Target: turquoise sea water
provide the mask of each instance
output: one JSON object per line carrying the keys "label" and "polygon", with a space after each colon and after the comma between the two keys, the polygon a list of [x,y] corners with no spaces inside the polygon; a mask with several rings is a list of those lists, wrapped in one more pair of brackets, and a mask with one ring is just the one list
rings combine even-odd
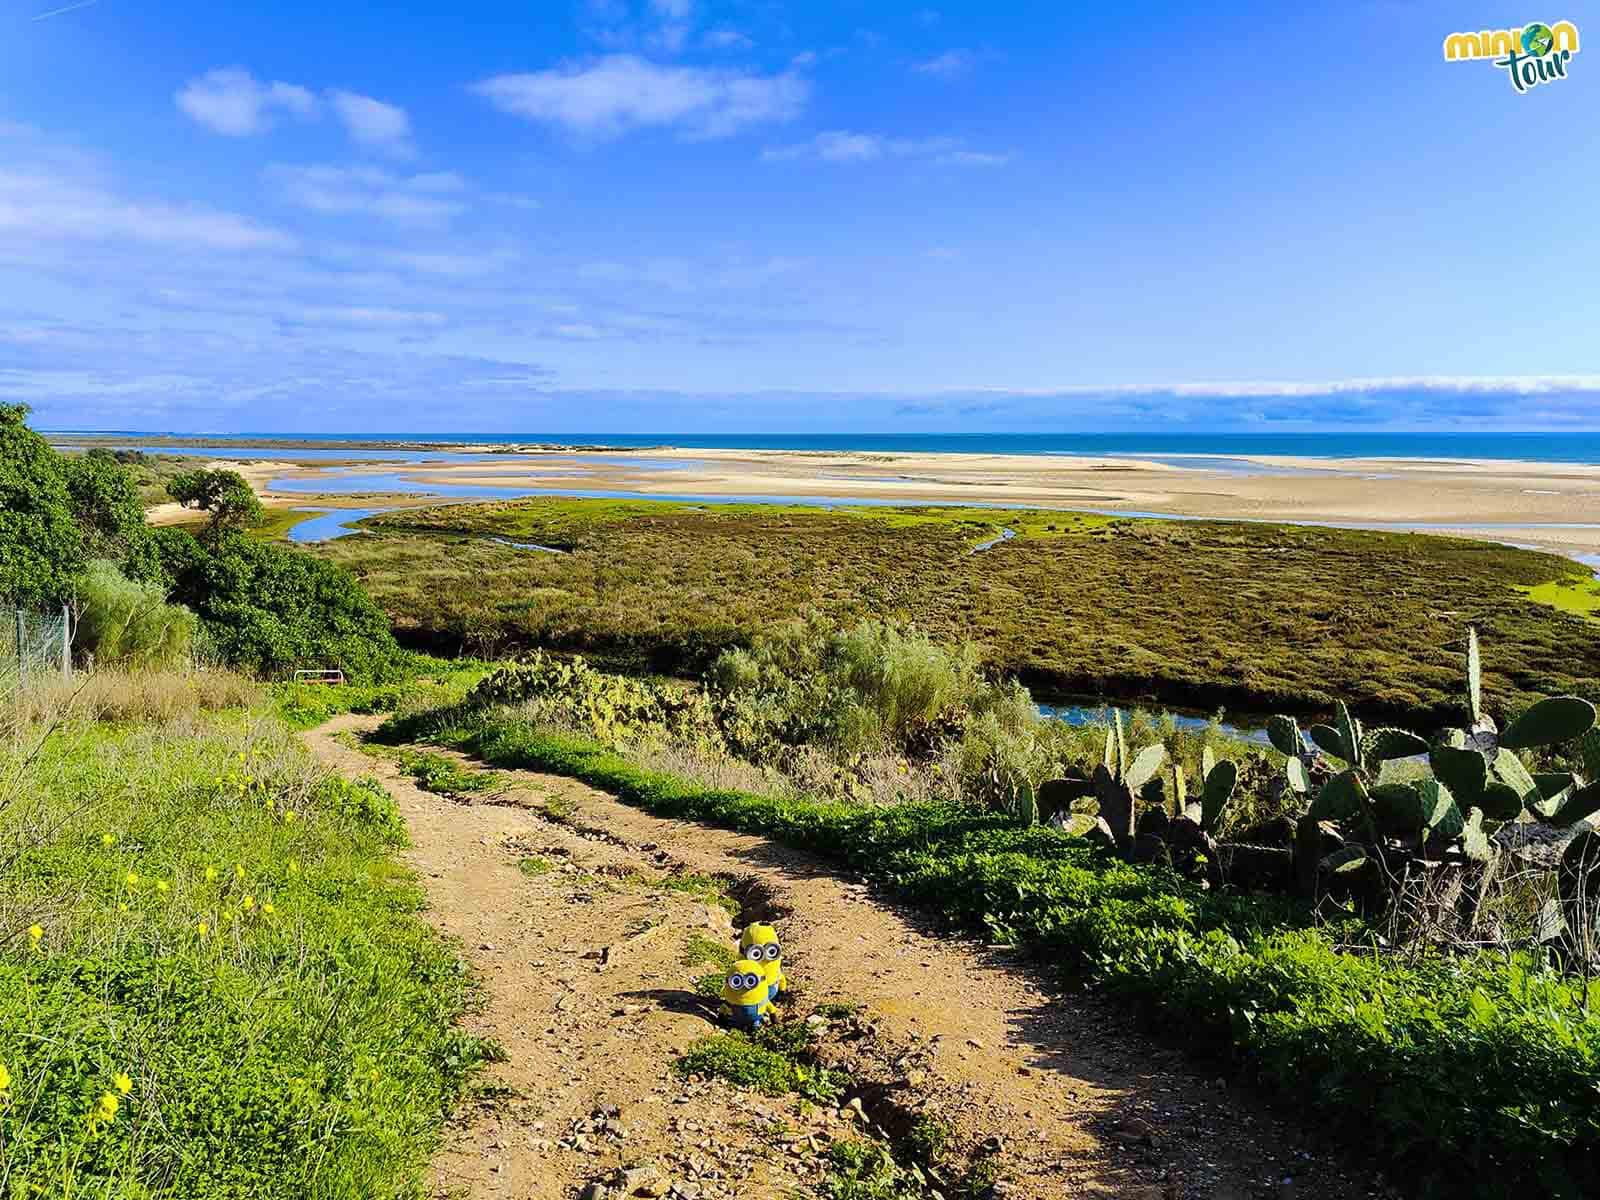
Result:
{"label": "turquoise sea water", "polygon": [[[1199,455],[1221,460],[1256,455],[1347,458],[1490,459],[1600,464],[1600,431],[1549,433],[1180,433],[854,434],[832,433],[759,434],[680,434],[484,433],[464,431],[447,435],[379,432],[353,434],[229,433],[210,436],[318,443],[336,451],[341,442],[402,441],[414,443],[439,443],[604,445],[622,448],[671,446],[694,449],[773,449],[827,452],[1046,454],[1170,456]],[[136,445],[156,431],[110,431]],[[412,460],[414,453],[405,455],[392,461]],[[345,457],[367,457],[346,451]]]}

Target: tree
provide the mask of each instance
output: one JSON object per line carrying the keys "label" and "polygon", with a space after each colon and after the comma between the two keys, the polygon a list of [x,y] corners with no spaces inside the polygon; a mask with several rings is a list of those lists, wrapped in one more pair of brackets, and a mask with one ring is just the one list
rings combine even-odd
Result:
{"label": "tree", "polygon": [[171,600],[193,609],[227,662],[268,675],[282,675],[298,668],[338,667],[357,680],[385,678],[395,670],[403,656],[391,633],[387,619],[350,572],[297,549],[258,540],[228,529],[203,542],[179,528],[167,527],[156,532],[165,574],[171,581]]}
{"label": "tree", "polygon": [[28,406],[17,404],[0,404],[0,600],[25,607],[55,606],[70,598],[85,563],[81,536],[76,523],[61,458],[45,440],[26,425]]}
{"label": "tree", "polygon": [[132,580],[153,580],[159,575],[159,564],[138,492],[130,475],[111,451],[97,448],[82,455],[66,456],[61,460],[74,518],[80,528],[85,556],[90,559],[109,559]]}
{"label": "tree", "polygon": [[203,469],[174,475],[167,483],[167,492],[184,507],[197,509],[208,514],[207,540],[217,543],[225,531],[244,529],[259,523],[264,515],[262,506],[247,482],[237,472],[219,469]]}

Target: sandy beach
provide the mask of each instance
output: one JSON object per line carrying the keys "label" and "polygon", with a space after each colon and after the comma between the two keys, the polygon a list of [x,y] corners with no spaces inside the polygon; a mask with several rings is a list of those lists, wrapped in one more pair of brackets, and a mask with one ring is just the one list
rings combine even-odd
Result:
{"label": "sandy beach", "polygon": [[[494,461],[405,464],[363,463],[339,466],[251,462],[241,468],[270,505],[348,507],[382,498],[386,505],[429,501],[405,492],[463,488],[556,489],[631,493],[651,496],[788,497],[906,503],[974,503],[1082,509],[1112,513],[1263,520],[1419,529],[1521,544],[1571,554],[1600,554],[1600,466],[1480,460],[1241,458],[1162,456],[1162,460],[1056,455],[856,453],[667,449],[646,451],[524,452],[498,455]],[[306,491],[286,491],[272,484],[287,480]],[[319,494],[316,483],[324,479],[330,491]]]}

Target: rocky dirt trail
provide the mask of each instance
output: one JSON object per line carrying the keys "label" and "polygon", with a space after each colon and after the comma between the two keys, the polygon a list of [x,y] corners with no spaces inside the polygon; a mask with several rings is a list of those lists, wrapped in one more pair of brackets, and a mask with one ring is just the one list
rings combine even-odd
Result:
{"label": "rocky dirt trail", "polygon": [[[651,817],[575,780],[529,772],[499,772],[504,786],[487,798],[460,803],[419,789],[387,756],[367,754],[351,741],[381,719],[347,715],[304,735],[317,758],[347,775],[375,774],[394,795],[411,831],[409,858],[421,875],[435,925],[457,940],[483,983],[484,1002],[468,1024],[506,1049],[459,1116],[435,1168],[435,1196],[619,1200],[625,1194],[707,1200],[816,1193],[824,1177],[829,1144],[864,1133],[895,1138],[920,1114],[948,1124],[952,1164],[994,1160],[1004,1198],[1125,1197],[1131,1200],[1277,1200],[1388,1195],[1381,1183],[1321,1144],[1303,1124],[1284,1119],[1138,1034],[1098,996],[1053,991],[1035,965],[1020,956],[939,935],[810,857],[760,838]],[[709,968],[686,953],[695,935],[733,943],[728,911],[672,884],[690,873],[726,879],[748,919],[774,920],[798,995],[783,1019],[801,1020],[825,1003],[860,1005],[858,1013],[822,1025],[822,1056],[848,1073],[849,1086],[841,1109],[761,1096],[718,1080],[681,1079],[672,1064],[697,1039],[718,1031],[712,1010],[692,986]]]}

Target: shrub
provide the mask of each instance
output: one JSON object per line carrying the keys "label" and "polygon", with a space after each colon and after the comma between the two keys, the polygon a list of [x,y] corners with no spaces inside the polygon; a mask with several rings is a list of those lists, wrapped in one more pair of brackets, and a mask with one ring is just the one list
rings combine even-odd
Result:
{"label": "shrub", "polygon": [[528,659],[497,670],[469,691],[459,712],[468,713],[499,705],[517,707],[525,718],[588,734],[609,745],[675,745],[704,749],[720,749],[722,740],[705,692],[698,689],[600,672],[580,658],[568,662],[537,652]]}
{"label": "shrub", "polygon": [[779,758],[783,748],[822,743],[844,757],[874,751],[925,749],[941,724],[956,721],[989,690],[979,670],[977,652],[970,646],[943,648],[923,634],[893,622],[865,621],[838,632],[818,618],[787,623],[757,637],[750,649],[727,650],[713,664],[706,678],[718,705],[718,714],[736,751],[757,762]]}
{"label": "shrub", "polygon": [[101,559],[92,562],[79,588],[78,649],[93,654],[97,665],[165,668],[187,665],[198,622],[193,613],[181,606],[166,603],[162,590],[157,585],[136,582],[125,577],[112,561]]}
{"label": "shrub", "polygon": [[380,680],[403,672],[406,660],[390,633],[387,621],[350,573],[296,549],[255,540],[226,529],[204,544],[180,528],[158,530],[157,542],[165,574],[171,581],[173,597],[199,615],[226,661],[268,676],[283,675],[300,668],[338,668],[357,681]]}

